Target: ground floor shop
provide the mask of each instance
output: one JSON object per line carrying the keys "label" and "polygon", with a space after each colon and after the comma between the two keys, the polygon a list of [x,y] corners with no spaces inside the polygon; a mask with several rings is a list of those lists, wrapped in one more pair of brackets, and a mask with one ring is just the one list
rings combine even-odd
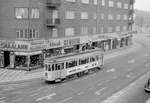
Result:
{"label": "ground floor shop", "polygon": [[7,51],[2,51],[1,49],[0,54],[0,67],[4,68],[17,69],[29,70],[37,68],[42,67],[43,61],[43,55],[42,51],[32,52],[28,53],[30,52],[23,52]]}
{"label": "ground floor shop", "polygon": [[[12,50],[8,50],[10,49],[4,50],[0,50],[0,67],[5,68],[17,69],[30,70],[38,68],[43,67],[43,62],[45,58],[55,57],[69,54],[74,53],[82,52],[87,50],[99,48],[103,49],[104,51],[108,51],[110,50],[119,48],[131,45],[132,43],[132,35],[123,35],[125,36],[113,37],[105,37],[101,38],[96,37],[96,39],[91,39],[87,41],[84,41],[80,42],[79,39],[74,39],[64,40],[63,42],[58,40],[53,42],[51,42],[50,46],[45,48],[34,51],[28,50],[30,51],[26,51],[20,50],[22,51]],[[35,43],[34,45],[34,49],[36,47]],[[44,45],[48,45],[50,44],[46,44]],[[38,47],[40,47],[39,44]],[[55,45],[54,46],[54,47],[51,46]],[[66,44],[61,44],[64,43]],[[33,47],[32,48],[33,50]]]}

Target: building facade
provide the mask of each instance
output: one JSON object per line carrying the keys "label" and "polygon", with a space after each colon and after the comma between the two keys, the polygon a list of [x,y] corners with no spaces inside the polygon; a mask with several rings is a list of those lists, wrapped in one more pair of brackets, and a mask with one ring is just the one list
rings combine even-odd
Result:
{"label": "building facade", "polygon": [[133,7],[135,0],[18,0],[1,0],[0,3],[0,67],[9,68],[28,69],[28,70],[40,67],[42,66],[44,58],[56,56],[61,55],[65,55],[79,51],[83,51],[88,48],[89,44],[92,48],[99,47],[105,49],[105,50],[120,47],[124,45],[129,45],[131,41],[132,28],[133,20],[134,7]]}

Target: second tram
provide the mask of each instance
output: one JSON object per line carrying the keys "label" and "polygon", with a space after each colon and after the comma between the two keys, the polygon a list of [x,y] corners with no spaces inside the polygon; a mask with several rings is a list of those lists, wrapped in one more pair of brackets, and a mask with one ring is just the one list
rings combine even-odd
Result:
{"label": "second tram", "polygon": [[64,80],[69,77],[75,76],[75,75],[79,77],[84,74],[86,73],[86,74],[95,69],[101,69],[103,67],[104,63],[104,59],[102,50],[93,50],[95,51],[91,51],[84,53],[80,53],[72,55],[66,56],[55,58],[53,59],[49,58],[44,61],[44,72],[45,80],[47,81],[51,81],[60,82]]}

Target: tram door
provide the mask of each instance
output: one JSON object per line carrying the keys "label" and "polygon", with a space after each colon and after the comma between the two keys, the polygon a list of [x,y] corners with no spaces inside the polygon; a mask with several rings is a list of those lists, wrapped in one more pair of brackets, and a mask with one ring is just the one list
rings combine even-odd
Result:
{"label": "tram door", "polygon": [[10,51],[4,51],[4,67],[8,67],[10,64]]}
{"label": "tram door", "polygon": [[55,68],[56,66],[55,70],[56,68],[56,72],[57,70],[56,76],[57,74],[56,78],[61,78],[61,64],[56,64]]}
{"label": "tram door", "polygon": [[2,52],[0,52],[0,67],[4,67],[4,53]]}

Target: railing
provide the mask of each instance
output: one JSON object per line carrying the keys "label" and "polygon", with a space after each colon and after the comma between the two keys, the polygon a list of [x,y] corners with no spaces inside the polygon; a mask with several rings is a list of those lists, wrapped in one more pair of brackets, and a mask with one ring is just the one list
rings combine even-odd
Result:
{"label": "railing", "polygon": [[60,19],[58,18],[56,19],[47,19],[46,25],[49,27],[53,27],[59,25],[60,23]]}
{"label": "railing", "polygon": [[47,6],[50,7],[55,7],[60,6],[61,2],[61,0],[47,0]]}

